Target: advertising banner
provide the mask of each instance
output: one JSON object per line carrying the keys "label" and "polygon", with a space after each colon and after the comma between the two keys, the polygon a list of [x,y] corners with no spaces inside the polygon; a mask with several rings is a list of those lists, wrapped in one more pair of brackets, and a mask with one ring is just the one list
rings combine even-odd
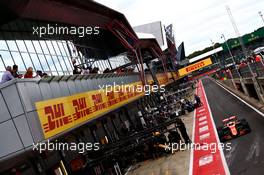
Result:
{"label": "advertising banner", "polygon": [[179,74],[180,76],[184,76],[190,73],[200,69],[207,66],[212,64],[211,58],[206,58],[208,59],[205,59],[196,63],[190,65],[179,70]]}
{"label": "advertising banner", "polygon": [[138,91],[135,89],[143,87],[141,82],[131,83],[133,84],[123,85],[119,85],[98,90],[89,91],[70,96],[36,102],[37,111],[43,132],[45,139],[49,138],[88,121],[97,117],[126,104],[144,95],[144,91]]}

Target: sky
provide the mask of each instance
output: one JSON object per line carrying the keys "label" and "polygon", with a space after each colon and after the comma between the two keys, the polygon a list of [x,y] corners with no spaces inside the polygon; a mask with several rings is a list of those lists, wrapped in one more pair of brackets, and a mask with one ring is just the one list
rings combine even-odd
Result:
{"label": "sky", "polygon": [[252,32],[258,28],[264,26],[264,23],[258,13],[260,10],[264,16],[264,0],[189,0],[95,0],[98,2],[124,14],[132,26],[134,26],[157,21],[161,21],[166,26],[172,23],[174,28],[174,33],[177,47],[184,40],[186,56],[197,50],[199,50],[212,45],[211,39],[214,42],[224,42],[221,38],[221,34],[224,34],[227,39],[237,36],[233,28],[227,12],[226,7],[228,5],[236,22],[238,30],[241,35]]}

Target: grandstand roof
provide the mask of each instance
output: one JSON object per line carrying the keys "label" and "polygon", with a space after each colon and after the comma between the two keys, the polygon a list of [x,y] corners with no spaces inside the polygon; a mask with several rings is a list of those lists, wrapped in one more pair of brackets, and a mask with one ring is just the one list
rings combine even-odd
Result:
{"label": "grandstand roof", "polygon": [[126,18],[123,14],[116,11],[112,9],[98,3],[94,1],[82,0],[52,0],[48,1],[44,0],[0,0],[0,15],[3,17],[0,19],[0,23],[4,23],[8,21],[13,20],[16,18],[22,18],[38,20],[43,21],[51,21],[55,22],[75,25],[80,26],[98,26],[102,28],[106,29],[109,24],[114,20],[118,20],[122,22],[130,31],[132,33],[136,36],[136,35]]}

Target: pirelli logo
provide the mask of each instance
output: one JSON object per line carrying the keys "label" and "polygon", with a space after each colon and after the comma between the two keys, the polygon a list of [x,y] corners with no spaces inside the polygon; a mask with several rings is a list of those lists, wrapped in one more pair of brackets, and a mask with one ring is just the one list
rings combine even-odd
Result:
{"label": "pirelli logo", "polygon": [[179,70],[179,75],[182,76],[186,75],[192,72],[200,69],[207,66],[212,64],[211,58],[208,58],[203,60],[188,66],[183,68]]}

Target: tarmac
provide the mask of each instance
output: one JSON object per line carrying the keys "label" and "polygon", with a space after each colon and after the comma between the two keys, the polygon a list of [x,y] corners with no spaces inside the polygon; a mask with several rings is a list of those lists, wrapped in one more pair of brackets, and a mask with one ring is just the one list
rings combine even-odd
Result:
{"label": "tarmac", "polygon": [[254,175],[263,174],[264,170],[264,143],[261,138],[264,138],[264,121],[263,114],[261,115],[248,106],[225,90],[214,81],[208,78],[204,78],[203,81],[204,88],[206,93],[216,127],[223,126],[222,120],[231,116],[236,116],[240,119],[246,119],[250,126],[252,130],[252,132],[248,134],[231,140],[231,150],[224,150],[225,157],[231,174],[238,175]]}
{"label": "tarmac", "polygon": [[[190,155],[191,150],[187,150],[183,151],[179,151],[175,152],[174,153],[167,156],[164,156],[155,160],[150,160],[143,162],[137,164],[131,167],[127,175],[180,175],[188,175],[189,171],[189,167]],[[192,138],[193,122],[194,111],[183,116],[181,116],[181,118],[185,124],[189,137]]]}

